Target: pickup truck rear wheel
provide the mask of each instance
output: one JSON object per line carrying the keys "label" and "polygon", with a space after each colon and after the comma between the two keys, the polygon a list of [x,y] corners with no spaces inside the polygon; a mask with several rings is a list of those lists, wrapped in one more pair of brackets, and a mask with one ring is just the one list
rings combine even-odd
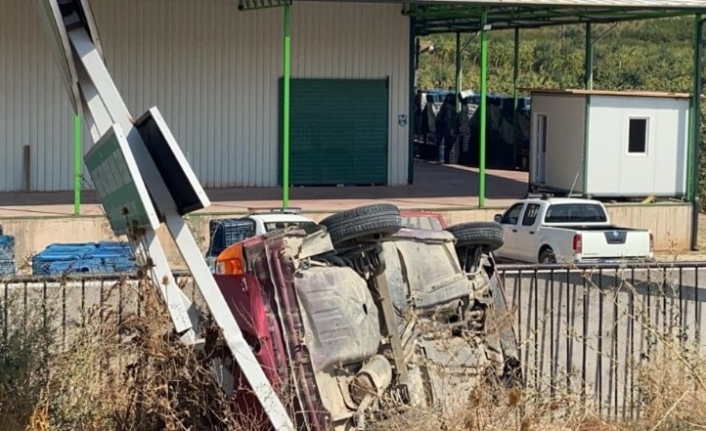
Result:
{"label": "pickup truck rear wheel", "polygon": [[398,231],[402,226],[402,221],[399,210],[395,205],[389,204],[373,204],[339,212],[321,220],[319,224],[324,225],[327,229],[333,243],[336,244],[363,237],[369,237],[379,235],[383,236],[392,234]]}
{"label": "pickup truck rear wheel", "polygon": [[540,252],[539,259],[539,263],[544,264],[554,264],[558,261],[556,261],[556,257],[552,249],[550,248],[545,248]]}
{"label": "pickup truck rear wheel", "polygon": [[445,229],[454,235],[457,240],[456,247],[474,246],[478,246],[482,247],[483,251],[487,253],[495,251],[504,245],[504,234],[501,224],[494,222],[468,222],[451,226]]}

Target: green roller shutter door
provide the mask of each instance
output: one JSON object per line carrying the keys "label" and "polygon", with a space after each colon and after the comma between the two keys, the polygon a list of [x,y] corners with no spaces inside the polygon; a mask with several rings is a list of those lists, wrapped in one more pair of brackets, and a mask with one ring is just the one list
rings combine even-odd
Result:
{"label": "green roller shutter door", "polygon": [[[388,80],[336,79],[292,79],[290,83],[290,184],[294,186],[317,185],[386,185],[388,164]],[[280,131],[282,114],[282,81],[280,80]],[[280,168],[282,159],[282,141],[280,135]]]}

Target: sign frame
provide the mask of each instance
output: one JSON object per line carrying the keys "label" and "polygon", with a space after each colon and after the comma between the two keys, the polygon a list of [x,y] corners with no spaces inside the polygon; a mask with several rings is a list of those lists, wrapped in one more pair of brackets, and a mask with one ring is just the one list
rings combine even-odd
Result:
{"label": "sign frame", "polygon": [[182,216],[209,207],[211,203],[205,191],[163,117],[157,107],[152,107],[140,117],[134,123],[168,190],[176,205],[178,214]]}

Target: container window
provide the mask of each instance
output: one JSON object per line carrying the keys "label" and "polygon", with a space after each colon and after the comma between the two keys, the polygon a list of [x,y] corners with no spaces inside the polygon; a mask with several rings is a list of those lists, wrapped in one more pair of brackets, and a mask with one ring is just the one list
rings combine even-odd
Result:
{"label": "container window", "polygon": [[631,118],[629,121],[628,150],[629,154],[645,154],[647,149],[647,132],[648,120],[645,118]]}

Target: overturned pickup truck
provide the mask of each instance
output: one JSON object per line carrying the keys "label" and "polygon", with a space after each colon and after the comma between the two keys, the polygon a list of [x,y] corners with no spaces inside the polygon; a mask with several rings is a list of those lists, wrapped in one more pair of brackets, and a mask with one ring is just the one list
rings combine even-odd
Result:
{"label": "overturned pickup truck", "polygon": [[[468,223],[439,230],[402,228],[399,208],[388,204],[375,204],[337,213],[316,224],[289,228],[249,238],[224,250],[216,260],[216,280],[267,377],[289,406],[299,429],[318,430],[366,429],[366,424],[378,424],[413,411],[446,413],[465,408],[472,390],[488,379],[506,386],[517,384],[521,376],[513,325],[499,325],[507,307],[490,253],[504,244],[502,228],[495,223]],[[252,420],[264,418],[258,402],[248,389],[243,377],[234,366],[236,392],[235,401],[239,410]]]}

